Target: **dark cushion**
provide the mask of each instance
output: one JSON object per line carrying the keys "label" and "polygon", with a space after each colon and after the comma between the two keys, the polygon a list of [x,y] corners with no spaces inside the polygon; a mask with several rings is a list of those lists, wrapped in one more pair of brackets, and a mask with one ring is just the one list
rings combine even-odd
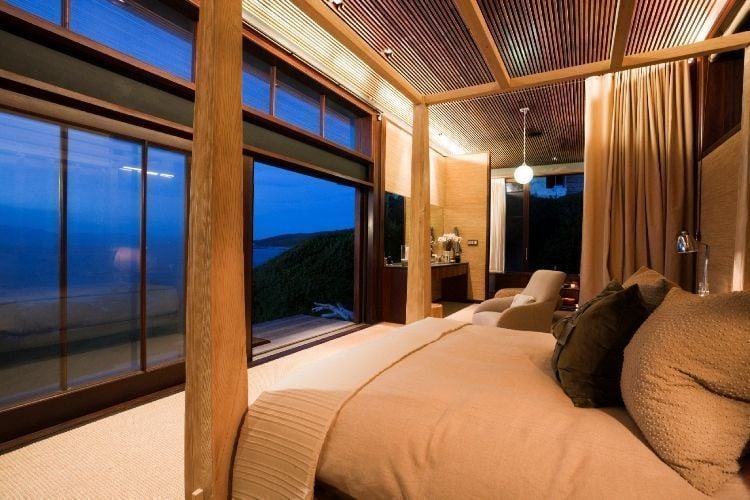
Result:
{"label": "dark cushion", "polygon": [[656,271],[644,266],[640,268],[623,283],[624,288],[637,284],[640,288],[641,295],[649,311],[652,312],[659,306],[671,289],[679,286]]}
{"label": "dark cushion", "polygon": [[563,389],[577,407],[623,406],[620,384],[624,350],[634,334],[649,314],[637,284],[623,290],[619,283],[613,282],[598,296],[583,306],[579,312],[567,320],[560,320],[553,330],[557,343],[553,357],[553,369]]}
{"label": "dark cushion", "polygon": [[616,280],[612,280],[598,295],[579,307],[577,311],[570,316],[558,320],[552,327],[552,333],[557,340],[557,344],[551,360],[551,365],[553,372],[557,375],[557,366],[560,354],[569,336],[575,328],[578,321],[583,315],[587,309],[604,298],[617,292],[624,290],[623,286]]}

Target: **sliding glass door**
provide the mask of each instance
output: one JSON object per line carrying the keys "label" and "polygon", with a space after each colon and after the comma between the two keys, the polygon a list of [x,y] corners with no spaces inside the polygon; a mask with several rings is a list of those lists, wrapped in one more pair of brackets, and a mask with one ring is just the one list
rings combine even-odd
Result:
{"label": "sliding glass door", "polygon": [[182,358],[184,350],[184,288],[187,155],[137,141],[0,111],[0,242],[0,381],[0,407],[87,385],[121,375],[150,370],[153,366]]}
{"label": "sliding glass door", "polygon": [[281,335],[287,338],[280,343],[302,339],[352,325],[355,320],[355,262],[356,188],[256,161],[253,168],[252,267],[252,312],[253,336],[279,344]]}
{"label": "sliding glass door", "polygon": [[0,113],[0,247],[0,382],[0,406],[20,400],[38,397],[57,391],[61,388],[60,349],[60,281],[62,270],[60,265],[61,241],[60,179],[62,128],[56,125],[8,113]]}

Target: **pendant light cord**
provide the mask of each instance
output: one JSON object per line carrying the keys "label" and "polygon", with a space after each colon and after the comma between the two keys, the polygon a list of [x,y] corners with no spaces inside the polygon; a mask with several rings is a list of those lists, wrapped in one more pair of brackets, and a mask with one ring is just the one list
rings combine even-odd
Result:
{"label": "pendant light cord", "polygon": [[526,164],[526,130],[527,111],[524,111],[523,114],[523,163]]}

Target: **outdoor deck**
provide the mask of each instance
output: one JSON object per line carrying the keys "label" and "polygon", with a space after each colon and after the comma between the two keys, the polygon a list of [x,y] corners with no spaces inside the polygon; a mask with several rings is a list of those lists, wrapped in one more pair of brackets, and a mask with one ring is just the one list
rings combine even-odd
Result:
{"label": "outdoor deck", "polygon": [[329,334],[354,324],[353,322],[303,315],[298,315],[253,325],[253,336],[254,342],[263,339],[270,341],[253,348],[253,358],[264,357],[296,344],[304,343]]}

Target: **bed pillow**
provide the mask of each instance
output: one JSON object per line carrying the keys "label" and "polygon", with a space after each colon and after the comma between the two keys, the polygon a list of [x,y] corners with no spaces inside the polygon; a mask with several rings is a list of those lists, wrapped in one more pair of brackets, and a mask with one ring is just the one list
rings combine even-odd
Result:
{"label": "bed pillow", "polygon": [[639,329],[625,351],[621,388],[626,408],[656,453],[697,489],[710,496],[740,469],[738,461],[750,442],[750,291],[700,297],[678,289],[672,289],[663,303]]}
{"label": "bed pillow", "polygon": [[664,299],[670,289],[679,286],[656,271],[647,267],[643,266],[632,275],[623,283],[623,287],[627,288],[633,285],[638,284],[645,303],[650,313],[656,309]]}
{"label": "bed pillow", "polygon": [[511,308],[528,304],[535,303],[536,301],[535,297],[528,295],[520,294],[516,294],[511,304]]}
{"label": "bed pillow", "polygon": [[641,296],[638,284],[618,291],[619,283],[613,282],[600,295],[585,305],[581,312],[565,326],[556,326],[557,345],[553,357],[553,365],[557,378],[565,392],[577,407],[596,407],[619,406],[623,404],[620,389],[620,378],[624,349],[636,331],[649,314]]}
{"label": "bed pillow", "polygon": [[616,280],[612,280],[598,295],[579,307],[574,313],[557,321],[552,328],[552,332],[557,341],[551,360],[551,367],[559,381],[557,374],[557,365],[560,354],[568,338],[574,329],[578,320],[588,308],[605,297],[623,289],[622,285]]}

